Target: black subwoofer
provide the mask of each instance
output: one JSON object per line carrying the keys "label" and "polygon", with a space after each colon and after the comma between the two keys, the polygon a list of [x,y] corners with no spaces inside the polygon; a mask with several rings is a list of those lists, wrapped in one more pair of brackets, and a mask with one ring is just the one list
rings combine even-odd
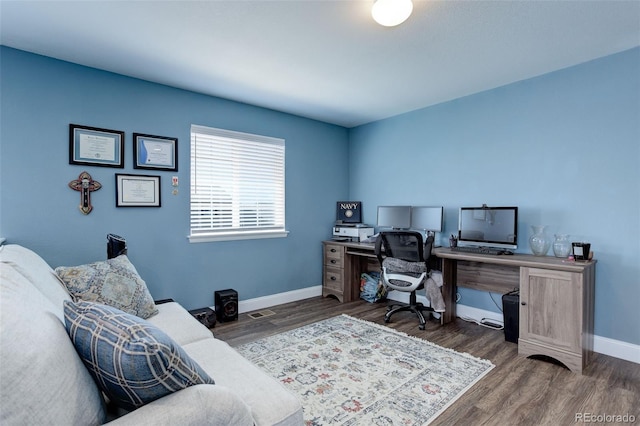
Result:
{"label": "black subwoofer", "polygon": [[233,321],[238,319],[238,293],[232,289],[214,291],[215,309],[216,317],[219,322],[224,322]]}

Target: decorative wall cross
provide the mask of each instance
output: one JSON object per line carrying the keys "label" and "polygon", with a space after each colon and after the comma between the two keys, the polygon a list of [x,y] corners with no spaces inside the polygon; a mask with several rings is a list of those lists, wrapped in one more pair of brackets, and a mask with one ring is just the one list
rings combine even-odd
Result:
{"label": "decorative wall cross", "polygon": [[79,175],[77,180],[73,180],[68,184],[71,189],[80,192],[81,200],[79,208],[82,213],[86,215],[92,211],[92,207],[90,197],[91,192],[99,190],[102,186],[99,182],[93,180],[90,174],[85,171]]}

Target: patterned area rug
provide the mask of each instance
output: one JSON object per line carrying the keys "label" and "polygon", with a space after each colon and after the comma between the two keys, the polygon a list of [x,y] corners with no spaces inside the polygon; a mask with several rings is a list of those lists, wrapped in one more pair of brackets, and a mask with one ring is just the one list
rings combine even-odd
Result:
{"label": "patterned area rug", "polygon": [[278,380],[293,393],[299,395],[303,404],[305,425],[427,425],[495,366],[491,362],[448,349],[377,324],[342,315],[236,347],[239,352]]}

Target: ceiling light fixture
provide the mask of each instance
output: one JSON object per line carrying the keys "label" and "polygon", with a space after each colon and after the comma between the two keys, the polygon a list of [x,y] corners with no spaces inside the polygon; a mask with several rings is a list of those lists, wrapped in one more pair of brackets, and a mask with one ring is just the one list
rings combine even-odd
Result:
{"label": "ceiling light fixture", "polygon": [[379,24],[387,27],[396,26],[404,22],[411,15],[413,8],[412,0],[375,0],[371,11],[373,19]]}

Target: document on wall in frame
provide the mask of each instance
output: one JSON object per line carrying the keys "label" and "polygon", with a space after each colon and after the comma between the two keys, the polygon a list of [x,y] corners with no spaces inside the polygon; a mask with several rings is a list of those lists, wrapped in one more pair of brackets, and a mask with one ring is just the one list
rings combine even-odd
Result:
{"label": "document on wall in frame", "polygon": [[120,168],[124,168],[124,132],[120,131],[70,124],[69,147],[69,163],[72,164]]}
{"label": "document on wall in frame", "polygon": [[116,207],[161,207],[160,186],[160,176],[134,175],[116,174]]}
{"label": "document on wall in frame", "polygon": [[134,145],[134,168],[141,169],[151,169],[173,171],[178,171],[177,160],[177,147],[178,139],[175,138],[134,133],[133,135]]}

